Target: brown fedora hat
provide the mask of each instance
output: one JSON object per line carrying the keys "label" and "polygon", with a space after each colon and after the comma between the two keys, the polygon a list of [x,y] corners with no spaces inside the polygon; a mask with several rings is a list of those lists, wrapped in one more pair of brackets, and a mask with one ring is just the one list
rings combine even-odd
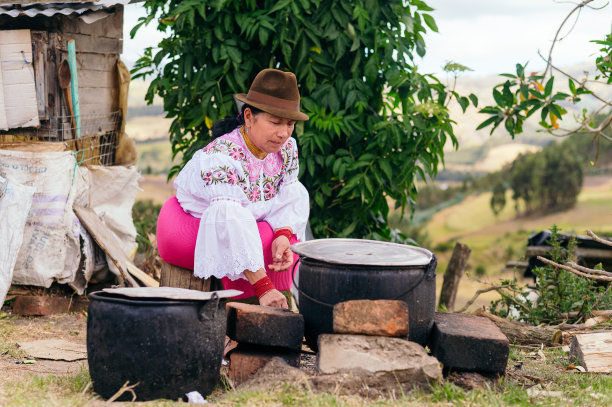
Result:
{"label": "brown fedora hat", "polygon": [[250,87],[248,94],[236,94],[235,97],[239,101],[279,117],[295,120],[299,120],[304,121],[310,118],[300,111],[300,96],[297,84],[296,76],[292,73],[273,69],[265,69],[258,73]]}

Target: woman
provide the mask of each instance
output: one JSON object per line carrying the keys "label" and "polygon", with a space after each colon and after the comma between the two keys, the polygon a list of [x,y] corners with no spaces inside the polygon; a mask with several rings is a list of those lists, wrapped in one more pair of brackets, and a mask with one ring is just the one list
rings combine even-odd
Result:
{"label": "woman", "polygon": [[161,258],[166,262],[194,270],[194,275],[201,278],[215,277],[221,280],[225,289],[237,289],[244,292],[238,299],[256,296],[261,305],[288,308],[287,298],[281,291],[287,294],[291,287],[291,267],[296,259],[289,246],[303,237],[309,212],[308,192],[298,180],[298,157],[296,141],[291,137],[296,121],[309,119],[299,108],[300,97],[295,74],[267,68],[256,76],[247,94],[238,94],[234,97],[244,104],[238,117],[217,122],[212,129],[214,140],[203,149],[197,152],[181,171],[174,182],[178,194],[165,203],[160,213],[157,230],[158,247]]}

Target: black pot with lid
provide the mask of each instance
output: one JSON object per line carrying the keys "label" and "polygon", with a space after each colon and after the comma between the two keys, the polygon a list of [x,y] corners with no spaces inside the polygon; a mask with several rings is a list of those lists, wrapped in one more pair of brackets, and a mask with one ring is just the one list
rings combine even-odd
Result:
{"label": "black pot with lid", "polygon": [[[206,292],[170,287],[108,288],[91,294],[87,324],[87,348],[89,369],[95,391],[106,399],[111,398],[127,381],[131,385],[138,383],[134,390],[138,401],[163,398],[174,400],[181,398],[188,392],[197,391],[204,396],[209,395],[219,380],[226,327],[225,303],[227,298],[242,294],[236,290]],[[131,400],[131,394],[126,392],[120,400]]]}
{"label": "black pot with lid", "polygon": [[299,278],[298,286],[299,294],[299,308],[304,317],[306,342],[313,350],[317,349],[318,334],[333,333],[333,305],[344,301],[360,299],[394,299],[406,301],[409,311],[409,340],[426,345],[433,323],[435,308],[435,282],[436,256],[424,248],[392,243],[358,239],[318,239],[292,245],[292,250],[300,255]]}

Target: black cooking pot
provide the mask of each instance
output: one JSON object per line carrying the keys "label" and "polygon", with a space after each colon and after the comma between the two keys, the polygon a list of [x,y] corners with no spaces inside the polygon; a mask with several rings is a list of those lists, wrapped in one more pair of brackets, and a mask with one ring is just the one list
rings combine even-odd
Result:
{"label": "black cooking pot", "polygon": [[[131,385],[138,383],[134,390],[139,401],[163,398],[176,400],[191,391],[198,391],[204,396],[210,394],[219,379],[226,327],[225,298],[237,295],[239,291],[231,290],[208,293],[168,287],[148,288],[132,288],[108,289],[90,294],[87,327],[87,347],[89,368],[94,390],[104,398],[111,398],[127,381]],[[119,400],[131,400],[131,393],[125,393]]]}
{"label": "black cooking pot", "polygon": [[354,239],[319,239],[293,245],[292,250],[300,255],[299,278],[299,308],[304,317],[305,325],[305,338],[309,347],[316,351],[318,335],[324,333],[333,333],[333,305],[347,300],[366,299],[394,299],[406,301],[409,311],[409,340],[426,345],[432,328],[435,309],[435,271],[437,263],[435,255],[423,248],[384,242]]}

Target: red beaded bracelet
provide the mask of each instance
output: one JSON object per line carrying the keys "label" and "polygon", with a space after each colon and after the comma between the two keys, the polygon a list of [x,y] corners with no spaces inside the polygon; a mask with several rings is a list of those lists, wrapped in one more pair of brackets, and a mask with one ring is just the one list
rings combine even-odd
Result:
{"label": "red beaded bracelet", "polygon": [[268,292],[274,289],[276,289],[268,276],[266,276],[257,281],[252,285],[254,290],[257,297],[260,298]]}
{"label": "red beaded bracelet", "polygon": [[285,228],[282,228],[275,231],[274,234],[273,240],[280,236],[283,236],[287,237],[288,240],[290,240],[293,234],[292,233],[289,229]]}

